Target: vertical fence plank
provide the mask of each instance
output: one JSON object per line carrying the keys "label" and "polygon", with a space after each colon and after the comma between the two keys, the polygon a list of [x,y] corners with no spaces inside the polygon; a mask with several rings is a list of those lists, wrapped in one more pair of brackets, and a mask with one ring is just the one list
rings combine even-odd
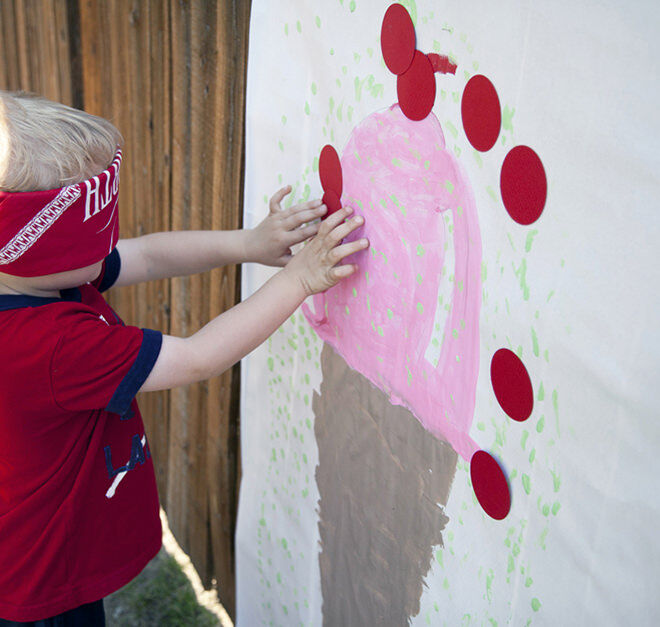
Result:
{"label": "vertical fence plank", "polygon": [[[188,229],[190,200],[188,184],[190,168],[188,140],[190,132],[190,29],[189,16],[182,3],[171,0],[171,14],[172,126],[171,230]],[[189,447],[188,418],[190,411],[189,395],[187,389],[173,389],[170,394],[170,411],[167,492],[167,513],[170,526],[179,543],[186,549],[189,544],[189,536],[185,531],[187,526],[188,494],[186,480],[189,469],[187,451]],[[174,279],[171,283],[171,334],[177,336],[188,336],[191,326],[184,304],[189,301],[189,281],[185,279]]]}
{"label": "vertical fence plank", "polygon": [[69,106],[74,106],[74,92],[72,75],[75,71],[71,56],[71,51],[69,25],[69,13],[66,0],[56,0],[54,4],[52,28],[55,36],[53,54],[55,61],[55,66],[52,70],[52,74],[56,83],[58,92],[58,100]]}
{"label": "vertical fence plank", "polygon": [[18,3],[13,3],[16,43],[16,49],[18,53],[18,73],[17,88],[26,90],[30,89],[33,74],[30,69],[30,59],[31,61],[29,36],[26,21],[26,5],[20,2]]}
{"label": "vertical fence plank", "polygon": [[18,47],[17,36],[17,30],[14,6],[12,2],[0,2],[0,53],[2,53],[2,61],[0,64],[0,88],[8,90],[15,90],[19,88],[20,82],[20,62],[21,52]]}
{"label": "vertical fence plank", "polygon": [[[195,3],[191,5],[174,0],[172,4],[172,138],[172,226],[173,230],[192,229],[209,229],[212,225],[212,188],[211,184],[213,145],[208,138],[213,137],[214,119],[212,84],[215,80],[215,21],[216,3]],[[207,449],[206,432],[208,382],[172,391],[170,413],[170,445],[168,491],[168,514],[173,531],[183,547],[190,555],[203,581],[209,583],[211,576],[211,563],[209,559],[207,482],[205,463]],[[209,275],[177,279],[172,282],[172,334],[182,336],[190,335],[208,321]]]}
{"label": "vertical fence plank", "polygon": [[[250,3],[233,0],[220,5],[217,17],[216,45],[218,52],[217,75],[224,78],[215,83],[216,98],[215,109],[216,120],[214,142],[216,148],[213,176],[214,229],[238,229],[242,223],[242,194],[243,182],[245,81],[246,75]],[[207,469],[212,547],[212,556],[221,600],[230,613],[234,613],[235,584],[234,561],[234,540],[238,484],[238,410],[240,370],[238,366],[222,374],[210,387],[208,398],[209,407],[208,440],[209,451]],[[237,267],[227,267],[214,271],[211,276],[210,316],[214,317],[231,306],[240,298],[239,273]]]}
{"label": "vertical fence plank", "polygon": [[[169,231],[171,227],[170,218],[170,180],[171,176],[170,157],[171,112],[170,65],[169,61],[170,43],[169,2],[154,2],[149,4],[148,19],[148,48],[142,53],[148,55],[150,66],[150,90],[144,90],[144,98],[149,101],[148,142],[151,147],[149,158],[149,171],[146,182],[150,185],[151,223],[143,227],[149,232]],[[143,413],[155,464],[156,475],[162,506],[167,510],[167,473],[169,449],[169,391],[140,395],[140,404],[146,409]],[[144,326],[170,333],[169,313],[170,309],[170,281],[163,280],[146,284],[139,296],[148,306],[144,319]]]}

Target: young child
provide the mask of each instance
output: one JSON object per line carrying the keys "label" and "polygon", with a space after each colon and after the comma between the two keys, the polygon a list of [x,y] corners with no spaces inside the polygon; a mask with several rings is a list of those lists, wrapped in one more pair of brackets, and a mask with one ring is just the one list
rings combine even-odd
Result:
{"label": "young child", "polygon": [[[282,211],[280,204],[291,188],[280,189],[271,199],[269,215],[254,229],[222,232],[171,232],[118,241],[117,200],[122,138],[107,120],[28,94],[0,92],[0,339],[2,350],[0,373],[0,625],[103,625],[103,598],[133,579],[162,546],[159,508],[152,459],[135,396],[140,391],[167,389],[216,376],[261,344],[310,295],[327,289],[357,270],[342,259],[369,246],[365,238],[342,244],[342,240],[364,222],[347,207],[314,224],[327,210],[317,199]],[[249,261],[284,267],[249,298],[223,313],[190,337],[174,337],[124,324],[100,294],[110,287],[206,271],[221,265]],[[294,257],[289,248],[312,237]]]}

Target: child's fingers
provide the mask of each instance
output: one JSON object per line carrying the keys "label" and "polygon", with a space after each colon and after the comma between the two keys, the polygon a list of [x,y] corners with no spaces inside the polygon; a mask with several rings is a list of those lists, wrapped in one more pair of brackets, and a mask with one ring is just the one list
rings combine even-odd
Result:
{"label": "child's fingers", "polygon": [[336,247],[330,252],[330,260],[336,264],[343,260],[346,257],[369,247],[369,242],[365,237],[352,242],[340,245]]}
{"label": "child's fingers", "polygon": [[319,222],[289,232],[286,242],[289,247],[305,241],[318,233],[320,226]]}
{"label": "child's fingers", "polygon": [[283,227],[290,231],[296,229],[305,223],[310,222],[319,218],[325,214],[328,208],[322,204],[311,208],[300,210],[286,217],[283,221]]}
{"label": "child's fingers", "polygon": [[332,248],[340,242],[352,232],[364,224],[364,218],[361,216],[355,216],[355,217],[336,226],[327,236],[327,242]]}
{"label": "child's fingers", "polygon": [[345,264],[347,265],[336,266],[330,270],[330,277],[335,283],[351,275],[357,271],[357,264]]}
{"label": "child's fingers", "polygon": [[350,207],[343,207],[326,218],[322,223],[319,229],[319,234],[322,236],[328,235],[331,231],[341,224],[354,210]]}
{"label": "child's fingers", "polygon": [[293,215],[299,212],[314,209],[321,206],[323,203],[321,199],[313,199],[313,200],[297,204],[290,208],[288,211],[291,215]]}
{"label": "child's fingers", "polygon": [[280,209],[280,204],[285,197],[291,192],[291,186],[287,185],[276,192],[270,199],[269,204],[270,213],[277,213]]}

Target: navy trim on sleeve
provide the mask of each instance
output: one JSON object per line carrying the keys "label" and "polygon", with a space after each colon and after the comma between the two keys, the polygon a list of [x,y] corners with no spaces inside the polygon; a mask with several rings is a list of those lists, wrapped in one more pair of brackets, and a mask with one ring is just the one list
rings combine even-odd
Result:
{"label": "navy trim on sleeve", "polygon": [[111,253],[105,258],[105,272],[101,283],[98,288],[99,292],[103,292],[113,286],[119,276],[121,268],[121,260],[118,249],[115,247]]}
{"label": "navy trim on sleeve", "polygon": [[105,410],[122,416],[128,412],[133,399],[151,372],[160,352],[162,344],[162,332],[143,328],[143,339],[140,349],[133,365],[119,385]]}

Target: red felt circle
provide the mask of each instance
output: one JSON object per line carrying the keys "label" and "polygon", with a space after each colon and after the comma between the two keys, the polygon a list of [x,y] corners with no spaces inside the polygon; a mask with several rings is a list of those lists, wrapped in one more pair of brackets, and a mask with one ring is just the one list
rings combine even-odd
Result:
{"label": "red felt circle", "polygon": [[524,364],[511,350],[501,348],[492,357],[490,370],[492,387],[499,404],[505,413],[514,420],[521,422],[529,418],[533,409],[533,390],[530,378]]}
{"label": "red felt circle", "polygon": [[330,145],[325,145],[321,151],[319,161],[319,174],[322,186],[325,192],[332,191],[340,198],[343,190],[343,181],[341,165],[339,157],[334,147]]}
{"label": "red felt circle", "polygon": [[396,3],[391,5],[387,10],[383,19],[381,30],[381,48],[385,64],[392,73],[399,75],[404,73],[411,66],[416,46],[416,38],[414,25],[408,11],[400,4]]}
{"label": "red felt circle", "polygon": [[322,198],[322,202],[326,205],[327,211],[324,218],[326,218],[341,208],[341,202],[339,196],[331,190],[326,190]]}
{"label": "red felt circle", "polygon": [[547,195],[547,182],[544,167],[536,152],[527,146],[515,146],[507,155],[502,166],[500,180],[501,195],[504,205],[512,219],[521,224],[528,225],[536,221],[543,211]]}
{"label": "red felt circle", "polygon": [[431,62],[425,54],[416,50],[411,66],[405,73],[397,77],[397,93],[400,107],[404,114],[411,120],[417,121],[425,119],[431,111],[435,101],[436,91],[436,82]]}
{"label": "red felt circle", "polygon": [[501,121],[501,111],[499,99],[495,88],[489,79],[482,75],[476,75],[469,80],[465,87],[462,98],[461,107],[462,122],[467,138],[475,149],[482,152],[490,150],[494,145],[500,133]]}
{"label": "red felt circle", "polygon": [[511,498],[507,480],[497,461],[487,452],[479,450],[472,456],[470,464],[470,474],[474,492],[483,510],[491,517],[497,520],[502,520],[509,514],[511,503]]}

